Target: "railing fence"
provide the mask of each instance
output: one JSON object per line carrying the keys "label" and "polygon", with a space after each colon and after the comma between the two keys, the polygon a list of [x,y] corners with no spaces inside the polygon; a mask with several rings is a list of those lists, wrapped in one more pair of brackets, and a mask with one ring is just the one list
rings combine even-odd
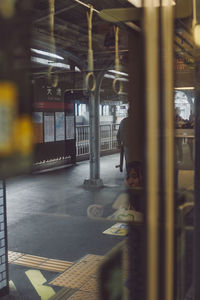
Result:
{"label": "railing fence", "polygon": [[[100,127],[100,150],[101,152],[106,151],[111,151],[116,149],[117,147],[117,139],[116,137],[119,126],[119,124],[101,124]],[[89,144],[89,125],[77,125],[76,128],[76,156],[79,157],[83,155],[87,155],[90,153]]]}

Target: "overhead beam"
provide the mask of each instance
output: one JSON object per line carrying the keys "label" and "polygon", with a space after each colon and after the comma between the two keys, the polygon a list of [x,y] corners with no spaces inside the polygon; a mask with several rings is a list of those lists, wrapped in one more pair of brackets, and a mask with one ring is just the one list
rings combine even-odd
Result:
{"label": "overhead beam", "polygon": [[[77,4],[73,4],[70,6],[65,6],[64,8],[57,10],[54,14],[54,15],[58,15],[59,14],[65,12],[74,8],[78,5]],[[49,11],[48,9],[48,14],[44,13],[46,14],[44,16],[39,18],[34,21],[34,23],[37,23],[46,20],[44,19],[49,19],[50,16]]]}
{"label": "overhead beam", "polygon": [[136,21],[141,19],[141,15],[142,11],[141,8],[136,8],[132,7],[130,8],[123,8],[105,9],[101,10],[99,14],[97,15],[100,17],[104,20],[109,22],[116,23],[121,22]]}
{"label": "overhead beam", "polygon": [[[105,9],[101,10],[98,16],[102,18],[103,20],[114,23],[125,22],[133,21],[137,21],[141,20],[142,14],[142,8],[131,7],[129,8],[123,8]],[[180,19],[181,19],[193,16],[192,15],[193,10],[192,1],[188,0],[177,0],[177,2],[175,8],[175,18]]]}

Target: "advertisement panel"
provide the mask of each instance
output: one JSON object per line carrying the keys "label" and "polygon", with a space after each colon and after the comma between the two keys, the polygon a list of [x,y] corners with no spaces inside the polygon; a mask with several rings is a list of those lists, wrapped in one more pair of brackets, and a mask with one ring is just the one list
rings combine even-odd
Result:
{"label": "advertisement panel", "polygon": [[55,115],[56,131],[56,141],[60,141],[65,140],[65,116],[64,112],[56,112]]}
{"label": "advertisement panel", "polygon": [[33,116],[34,122],[34,131],[35,129],[34,139],[35,143],[42,143],[44,139],[43,126],[43,113],[41,112],[34,112]]}
{"label": "advertisement panel", "polygon": [[66,140],[75,139],[74,121],[74,116],[66,116]]}
{"label": "advertisement panel", "polygon": [[54,140],[54,114],[52,113],[45,113],[44,116],[44,141],[47,142],[53,142]]}

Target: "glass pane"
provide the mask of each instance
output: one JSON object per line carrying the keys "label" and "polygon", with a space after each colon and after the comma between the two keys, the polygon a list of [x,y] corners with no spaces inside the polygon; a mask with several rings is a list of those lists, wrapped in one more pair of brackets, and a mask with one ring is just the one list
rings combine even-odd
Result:
{"label": "glass pane", "polygon": [[193,48],[194,43],[192,34],[190,33],[191,23],[191,19],[189,18],[182,23],[181,20],[177,20],[175,24],[175,71],[176,69],[175,78],[174,103],[175,123],[174,121],[175,131],[175,158],[176,162],[175,166],[176,170],[176,222],[178,229],[176,237],[176,241],[177,253],[176,257],[177,269],[177,295],[178,299],[192,297],[194,280],[193,279],[194,241],[194,210],[195,192],[194,188],[195,164],[195,85],[195,58]]}

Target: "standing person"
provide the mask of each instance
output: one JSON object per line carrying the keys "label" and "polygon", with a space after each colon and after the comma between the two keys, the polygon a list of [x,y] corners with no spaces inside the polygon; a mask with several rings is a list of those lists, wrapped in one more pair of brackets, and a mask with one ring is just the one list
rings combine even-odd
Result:
{"label": "standing person", "polygon": [[[189,147],[190,153],[190,157],[193,162],[194,157],[193,159],[194,140],[194,138],[188,138],[187,141]],[[189,118],[189,128],[193,129],[194,127],[195,117],[194,119],[194,115],[191,111]]]}
{"label": "standing person", "polygon": [[126,167],[127,169],[127,164],[132,161],[131,149],[130,144],[131,146],[130,135],[131,122],[130,117],[130,107],[128,110],[128,116],[121,120],[117,134],[117,137],[118,147],[123,147],[124,155],[125,157]]}
{"label": "standing person", "polygon": [[[183,155],[182,142],[182,138],[180,138],[176,137],[175,140],[176,154],[175,152],[176,157],[176,161],[179,163],[182,163],[183,161]],[[185,122],[185,120],[180,116],[180,112],[179,108],[175,108],[175,118],[174,123],[175,121],[175,127],[176,129],[180,129],[184,127],[183,126]]]}

